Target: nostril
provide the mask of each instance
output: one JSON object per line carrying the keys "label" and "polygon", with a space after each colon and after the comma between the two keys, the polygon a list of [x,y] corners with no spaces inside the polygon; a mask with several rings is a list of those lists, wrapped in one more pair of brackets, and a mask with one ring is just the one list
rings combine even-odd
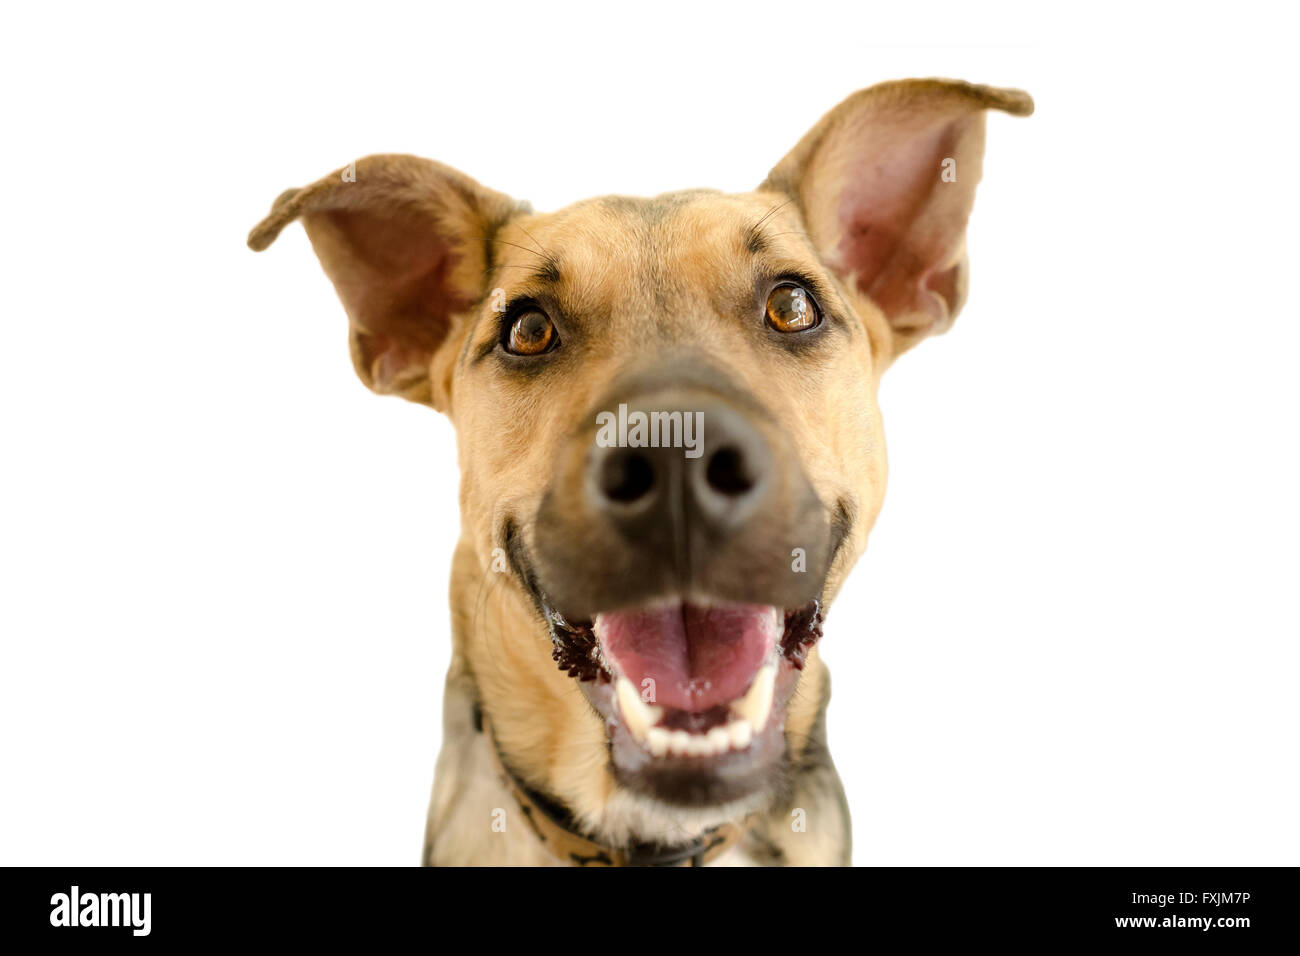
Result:
{"label": "nostril", "polygon": [[654,486],[654,469],[650,462],[642,455],[632,452],[607,455],[600,468],[599,487],[602,494],[611,501],[628,504],[635,502],[646,496]]}
{"label": "nostril", "polygon": [[711,456],[706,471],[706,479],[711,489],[726,496],[737,497],[743,495],[752,489],[755,482],[748,473],[744,456],[738,449],[728,446],[720,449]]}

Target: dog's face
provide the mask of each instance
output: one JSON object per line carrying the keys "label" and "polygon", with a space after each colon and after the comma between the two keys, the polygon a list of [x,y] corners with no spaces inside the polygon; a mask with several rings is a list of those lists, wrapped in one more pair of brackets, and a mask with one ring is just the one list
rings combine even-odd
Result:
{"label": "dog's face", "polygon": [[[876,393],[880,373],[900,352],[953,320],[965,295],[964,231],[980,172],[985,108],[1025,114],[1033,107],[1024,94],[938,81],[909,81],[862,90],[827,115],[752,194],[689,191],[649,199],[603,198],[540,215],[440,165],[408,157],[375,157],[282,198],[249,242],[259,249],[299,215],[352,320],[353,361],[366,384],[444,409],[457,425],[462,483],[462,589],[474,589],[458,619],[458,642],[503,750],[521,772],[589,818],[621,796],[684,807],[758,806],[776,790],[823,704],[824,680],[813,649],[823,612],[863,548],[882,501],[887,467]],[[490,614],[478,602],[486,580],[494,588]]]}
{"label": "dog's face", "polygon": [[550,620],[561,658],[608,729],[612,767],[620,783],[659,800],[693,804],[738,800],[771,785],[785,756],[785,712],[813,632],[815,604],[855,558],[881,499],[885,461],[874,397],[877,364],[867,327],[816,253],[790,203],[772,192],[735,196],[697,191],[649,200],[597,199],[549,215],[520,217],[499,230],[494,277],[498,294],[480,307],[452,376],[452,404],[459,425],[465,513],[475,540],[503,549],[539,616]]}

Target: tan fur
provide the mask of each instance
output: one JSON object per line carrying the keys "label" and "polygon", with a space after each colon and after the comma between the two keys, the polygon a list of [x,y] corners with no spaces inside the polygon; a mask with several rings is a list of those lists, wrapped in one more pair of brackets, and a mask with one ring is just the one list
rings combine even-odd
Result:
{"label": "tan fur", "polygon": [[[544,864],[553,862],[516,816],[503,835],[488,826],[493,808],[513,812],[510,795],[490,773],[486,739],[469,725],[475,701],[488,713],[502,753],[518,776],[562,801],[591,833],[608,841],[680,840],[716,823],[762,812],[748,842],[721,862],[847,863],[848,826],[833,768],[820,752],[828,680],[820,657],[812,653],[787,715],[786,738],[796,769],[808,749],[807,767],[780,806],[741,803],[704,810],[673,810],[623,790],[609,769],[604,729],[573,680],[554,667],[547,630],[514,576],[492,571],[503,515],[534,515],[560,447],[586,410],[630,363],[671,346],[692,346],[723,357],[738,385],[763,398],[821,501],[852,500],[855,520],[827,578],[823,599],[829,605],[861,552],[883,501],[887,464],[877,390],[883,369],[924,334],[945,328],[965,299],[963,228],[979,175],[985,107],[1025,115],[1033,106],[1026,94],[926,79],[883,85],[855,94],[830,113],[779,163],[759,190],[738,196],[699,190],[646,200],[611,198],[584,201],[557,212],[536,215],[451,169],[406,157],[375,157],[358,162],[356,183],[340,184],[339,173],[281,197],[248,242],[262,249],[293,219],[300,216],[350,315],[357,372],[370,387],[432,405],[450,415],[457,428],[462,526],[452,577],[453,652],[444,712],[445,740],[430,810],[425,861],[437,864]],[[913,224],[921,248],[943,229],[940,269],[955,278],[918,312],[887,315],[837,257],[842,238],[838,199],[847,185],[858,126],[881,127],[901,143],[914,130],[938,129],[954,142],[962,177],[950,193],[926,192]],[[758,222],[768,240],[763,257],[777,269],[816,273],[831,287],[843,313],[857,317],[838,348],[818,357],[816,370],[755,355],[734,315],[733,303],[743,295],[744,236]],[[545,393],[476,355],[493,344],[492,289],[511,297],[551,252],[563,260],[560,290],[569,308],[603,319],[577,373],[564,378],[562,395]],[[450,305],[436,310],[421,300],[430,279],[383,243],[421,241],[427,226],[453,254],[442,261]],[[793,835],[788,821],[795,806],[808,813],[808,833]],[[371,233],[390,219],[400,221],[400,237],[377,240]],[[436,332],[405,339],[410,328],[437,322]],[[520,528],[530,549],[533,528]]]}

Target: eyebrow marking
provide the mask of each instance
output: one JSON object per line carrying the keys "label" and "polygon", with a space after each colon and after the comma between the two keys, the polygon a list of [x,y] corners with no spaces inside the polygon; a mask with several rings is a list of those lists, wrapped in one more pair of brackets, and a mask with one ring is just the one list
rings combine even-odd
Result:
{"label": "eyebrow marking", "polygon": [[794,201],[793,196],[774,206],[765,214],[749,227],[744,236],[744,243],[747,250],[752,254],[759,254],[769,249],[770,241],[768,236],[763,233],[761,228],[766,221],[782,208]]}
{"label": "eyebrow marking", "polygon": [[561,278],[559,262],[554,256],[547,254],[542,265],[536,268],[524,281],[529,284],[537,283],[548,284],[558,284]]}

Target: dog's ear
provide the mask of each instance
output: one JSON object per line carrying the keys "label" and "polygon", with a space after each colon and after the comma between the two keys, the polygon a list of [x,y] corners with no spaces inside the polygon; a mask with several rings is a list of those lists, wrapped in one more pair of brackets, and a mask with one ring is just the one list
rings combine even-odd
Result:
{"label": "dog's ear", "polygon": [[482,297],[492,236],[522,205],[442,164],[412,156],[378,155],[364,158],[304,188],[288,190],[276,200],[269,215],[250,232],[247,244],[257,252],[269,246],[288,223],[301,218],[316,254],[334,286],[350,320],[351,359],[360,378],[370,389],[448,410],[453,358],[439,352],[448,339],[454,317]]}
{"label": "dog's ear", "polygon": [[1018,116],[1033,113],[1033,100],[1023,92],[934,79],[889,82],[858,91],[832,110],[776,165],[761,188],[787,194],[799,205],[813,243],[832,270],[879,306],[893,328],[893,354],[899,354],[926,335],[946,330],[962,306],[967,286],[965,232],[983,162],[985,109],[999,109]]}

